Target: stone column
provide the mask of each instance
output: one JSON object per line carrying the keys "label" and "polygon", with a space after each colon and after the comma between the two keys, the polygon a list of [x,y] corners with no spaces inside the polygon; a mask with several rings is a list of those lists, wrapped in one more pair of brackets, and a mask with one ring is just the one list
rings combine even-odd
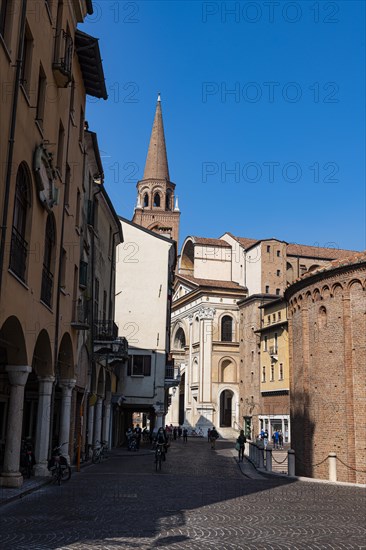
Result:
{"label": "stone column", "polygon": [[35,475],[40,476],[48,476],[50,474],[47,468],[48,458],[48,453],[50,429],[50,419],[51,399],[53,383],[55,379],[53,376],[42,378],[38,378],[39,382],[39,396],[38,401],[37,424],[36,432],[35,455],[36,462],[35,469]]}
{"label": "stone column", "polygon": [[11,385],[11,389],[9,403],[5,450],[3,471],[0,477],[0,486],[9,487],[20,487],[23,482],[23,477],[19,471],[21,440],[24,400],[24,388],[29,374],[32,370],[30,366],[13,366],[7,365],[5,369],[8,373],[9,381]]}
{"label": "stone column", "polygon": [[97,401],[95,407],[94,432],[93,445],[96,446],[98,441],[101,442],[102,424],[102,416],[103,398],[99,396],[98,395]]}
{"label": "stone column", "polygon": [[92,446],[93,444],[94,425],[94,421],[95,405],[88,407],[88,436],[87,441],[88,445]]}
{"label": "stone column", "polygon": [[103,441],[106,441],[107,443],[108,448],[110,448],[110,425],[111,403],[111,392],[106,392],[106,395],[104,403],[104,411],[103,424],[102,437]]}
{"label": "stone column", "polygon": [[162,412],[157,412],[156,415],[156,422],[155,427],[157,431],[160,427],[163,427],[163,416],[164,416]]}
{"label": "stone column", "polygon": [[201,308],[199,312],[199,317],[201,321],[201,332],[200,349],[202,349],[200,365],[201,378],[200,381],[200,393],[202,402],[207,403],[212,403],[212,345],[213,329],[213,321],[216,310],[213,308],[206,307],[208,308]]}
{"label": "stone column", "polygon": [[179,386],[175,387],[175,394],[172,388],[171,399],[172,399],[171,404],[171,422],[173,426],[177,426],[179,423],[179,403],[180,395]]}
{"label": "stone column", "polygon": [[70,464],[69,447],[70,429],[71,411],[71,399],[72,391],[75,385],[76,381],[75,379],[64,379],[59,381],[59,384],[62,389],[61,415],[60,428],[60,436],[59,443],[61,446],[64,442],[66,444],[61,447],[61,453],[67,460]]}

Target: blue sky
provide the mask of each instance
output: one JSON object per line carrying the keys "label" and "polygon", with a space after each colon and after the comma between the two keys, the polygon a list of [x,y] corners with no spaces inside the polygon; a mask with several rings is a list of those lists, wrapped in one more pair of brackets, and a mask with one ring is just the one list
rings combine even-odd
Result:
{"label": "blue sky", "polygon": [[226,232],[257,239],[273,237],[296,243],[361,250],[366,248],[365,210],[365,2],[314,2],[124,1],[94,1],[94,14],[79,28],[99,38],[109,99],[105,101],[88,98],[87,117],[91,129],[97,132],[106,179],[106,186],[118,214],[131,219],[136,201],[136,181],[142,177],[156,104],[157,92],[161,92],[166,141],[171,181],[175,183],[181,211],[180,246],[187,235],[217,237]]}

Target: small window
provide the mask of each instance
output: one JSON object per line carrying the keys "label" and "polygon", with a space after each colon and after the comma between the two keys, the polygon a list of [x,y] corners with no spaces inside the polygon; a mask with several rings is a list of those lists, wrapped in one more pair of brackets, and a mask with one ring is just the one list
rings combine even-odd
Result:
{"label": "small window", "polygon": [[62,174],[63,159],[64,147],[64,141],[65,133],[64,128],[61,121],[60,120],[59,126],[58,141],[57,154],[57,158],[56,167],[60,174],[61,176]]}
{"label": "small window", "polygon": [[270,371],[271,372],[271,376],[270,381],[274,381],[274,366],[272,363]]}
{"label": "small window", "polygon": [[281,312],[278,312],[278,319],[280,322],[281,318]]}
{"label": "small window", "polygon": [[264,351],[267,351],[268,341],[267,336],[265,336],[264,339]]}
{"label": "small window", "polygon": [[266,382],[266,369],[264,365],[262,368],[262,382]]}
{"label": "small window", "polygon": [[280,290],[278,287],[276,290],[276,295],[280,295]]}
{"label": "small window", "polygon": [[271,320],[270,315],[268,315],[267,320],[267,324],[269,325]]}
{"label": "small window", "polygon": [[274,350],[276,354],[278,351],[278,335],[276,332],[274,335]]}
{"label": "small window", "polygon": [[277,257],[280,257],[280,250],[277,250]]}
{"label": "small window", "polygon": [[268,244],[266,248],[267,249],[267,253],[271,252],[270,251],[270,247]]}
{"label": "small window", "polygon": [[33,38],[30,31],[28,24],[26,24],[23,47],[23,61],[21,69],[21,83],[28,97],[29,96],[31,80],[31,75],[32,73],[31,68],[32,64],[33,44]]}
{"label": "small window", "polygon": [[254,351],[251,351],[251,361],[254,362]]}
{"label": "small window", "polygon": [[86,288],[87,284],[87,283],[88,263],[82,260],[80,261],[79,280],[79,286],[85,288]]}
{"label": "small window", "polygon": [[144,194],[143,205],[144,207],[148,207],[149,205],[149,198],[148,193],[146,193]]}
{"label": "small window", "polygon": [[30,178],[25,163],[21,163],[18,169],[16,180],[14,207],[11,241],[9,268],[22,280],[25,281],[25,277],[28,251],[28,242],[25,240],[26,236],[27,222],[29,214],[30,202]]}
{"label": "small window", "polygon": [[129,357],[127,371],[127,376],[151,376],[151,356],[145,355],[134,355]]}
{"label": "small window", "polygon": [[283,380],[283,365],[281,362],[279,365],[279,380]]}
{"label": "small window", "polygon": [[281,274],[280,270],[277,270],[277,276],[280,276]]}
{"label": "small window", "polygon": [[269,291],[269,287],[268,284],[265,288],[265,293],[267,293],[268,295]]}
{"label": "small window", "polygon": [[42,301],[50,307],[52,302],[53,287],[55,256],[55,247],[56,237],[55,222],[53,214],[49,214],[47,219],[45,233],[44,257],[42,275],[41,298]]}
{"label": "small window", "polygon": [[276,316],[274,312],[272,315],[272,321],[275,322],[276,320]]}
{"label": "small window", "polygon": [[37,99],[36,115],[36,119],[41,129],[43,129],[44,123],[45,98],[46,96],[46,77],[42,65],[40,65],[38,82]]}
{"label": "small window", "polygon": [[62,249],[61,256],[60,279],[60,287],[64,289],[65,287],[66,289],[66,269],[67,255],[66,251],[63,247]]}
{"label": "small window", "polygon": [[232,340],[232,318],[229,316],[225,315],[222,319],[221,324],[221,341],[231,342]]}
{"label": "small window", "polygon": [[153,206],[156,207],[160,207],[160,197],[159,193],[155,193],[154,198],[154,202]]}

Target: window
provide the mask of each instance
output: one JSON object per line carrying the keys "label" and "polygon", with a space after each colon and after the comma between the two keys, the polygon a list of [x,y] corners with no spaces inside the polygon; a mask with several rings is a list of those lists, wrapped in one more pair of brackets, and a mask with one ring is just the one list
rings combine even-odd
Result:
{"label": "window", "polygon": [[262,382],[266,382],[266,369],[264,365],[262,368]]}
{"label": "window", "polygon": [[40,65],[38,81],[37,99],[36,114],[36,119],[41,129],[43,129],[44,117],[45,100],[46,92],[46,77],[42,65]]}
{"label": "window", "polygon": [[79,286],[85,288],[86,288],[87,284],[87,277],[88,267],[88,263],[82,260],[80,261],[79,280]]}
{"label": "window", "polygon": [[12,9],[12,0],[1,0],[0,11],[0,34],[3,38],[7,44],[10,33],[10,20],[12,12],[14,12],[14,9]]}
{"label": "window", "polygon": [[103,293],[103,321],[107,320],[106,319],[106,315],[107,299],[107,293],[105,290]]}
{"label": "window", "polygon": [[270,323],[270,319],[271,321],[270,315],[268,315],[267,319],[267,323],[269,326]]}
{"label": "window", "polygon": [[269,287],[267,284],[265,288],[265,293],[267,293],[268,295],[269,291]]}
{"label": "window", "polygon": [[184,330],[180,327],[179,327],[175,335],[174,342],[174,348],[177,349],[184,349],[184,348],[186,345],[186,340]]}
{"label": "window", "polygon": [[281,274],[280,270],[277,270],[277,276],[280,276]]}
{"label": "window", "polygon": [[26,24],[23,46],[23,61],[21,69],[21,83],[28,97],[30,90],[31,70],[32,60],[33,42],[33,38],[30,32],[28,24]]}
{"label": "window", "polygon": [[99,307],[99,279],[97,278],[95,278],[94,291],[94,319],[96,320],[98,319]]}
{"label": "window", "polygon": [[280,250],[277,250],[277,257],[280,257]]}
{"label": "window", "polygon": [[268,341],[267,336],[265,336],[264,339],[264,351],[267,351]]}
{"label": "window", "polygon": [[274,335],[274,346],[275,350],[274,350],[276,354],[278,351],[278,335],[276,332]]}
{"label": "window", "polygon": [[64,150],[64,139],[65,133],[64,128],[61,121],[60,120],[59,127],[58,137],[57,158],[56,167],[62,177],[63,154]]}
{"label": "window", "polygon": [[276,295],[280,295],[280,290],[278,287],[276,290]]}
{"label": "window", "polygon": [[281,318],[281,312],[278,312],[278,319],[280,322]]}
{"label": "window", "polygon": [[222,319],[221,324],[221,341],[231,342],[232,340],[232,318],[229,316],[225,315]]}
{"label": "window", "polygon": [[129,356],[127,372],[127,376],[151,376],[151,356],[147,355],[132,355],[134,356]]}
{"label": "window", "polygon": [[266,248],[267,252],[268,254],[270,251],[270,247],[268,244]]}
{"label": "window", "polygon": [[279,380],[283,380],[283,365],[281,362],[279,365]]}
{"label": "window", "polygon": [[274,323],[276,320],[276,316],[274,312],[272,315],[272,319]]}
{"label": "window", "polygon": [[46,222],[45,239],[44,257],[42,274],[41,301],[51,307],[52,301],[53,279],[54,275],[53,275],[55,259],[55,246],[56,238],[55,223],[53,214],[49,214]]}
{"label": "window", "polygon": [[160,197],[159,193],[155,193],[154,197],[154,201],[153,206],[156,207],[160,207]]}
{"label": "window", "polygon": [[21,280],[25,281],[26,264],[28,248],[28,244],[25,239],[26,235],[26,230],[28,211],[30,204],[30,187],[28,170],[25,163],[21,163],[17,172],[12,230],[11,241],[10,258],[9,267]]}
{"label": "window", "polygon": [[144,207],[148,207],[149,203],[149,198],[148,193],[146,193],[144,194],[143,205]]}
{"label": "window", "polygon": [[270,377],[271,375],[270,381],[274,381],[274,366],[272,363],[270,371],[271,372]]}

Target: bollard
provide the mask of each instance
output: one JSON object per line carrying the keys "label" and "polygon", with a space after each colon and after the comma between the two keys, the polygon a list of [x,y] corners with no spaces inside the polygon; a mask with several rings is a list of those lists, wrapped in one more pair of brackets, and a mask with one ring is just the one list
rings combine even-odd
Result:
{"label": "bollard", "polygon": [[330,452],[328,456],[329,460],[329,481],[336,482],[337,480],[337,470],[336,457],[336,453],[332,452]]}
{"label": "bollard", "polygon": [[266,450],[266,471],[268,472],[272,472],[272,449],[271,445],[267,445]]}
{"label": "bollard", "polygon": [[259,467],[260,469],[264,469],[264,447],[263,442],[260,442],[258,445],[258,461]]}
{"label": "bollard", "polygon": [[288,452],[288,475],[291,476],[295,476],[295,452],[293,449],[289,449]]}

